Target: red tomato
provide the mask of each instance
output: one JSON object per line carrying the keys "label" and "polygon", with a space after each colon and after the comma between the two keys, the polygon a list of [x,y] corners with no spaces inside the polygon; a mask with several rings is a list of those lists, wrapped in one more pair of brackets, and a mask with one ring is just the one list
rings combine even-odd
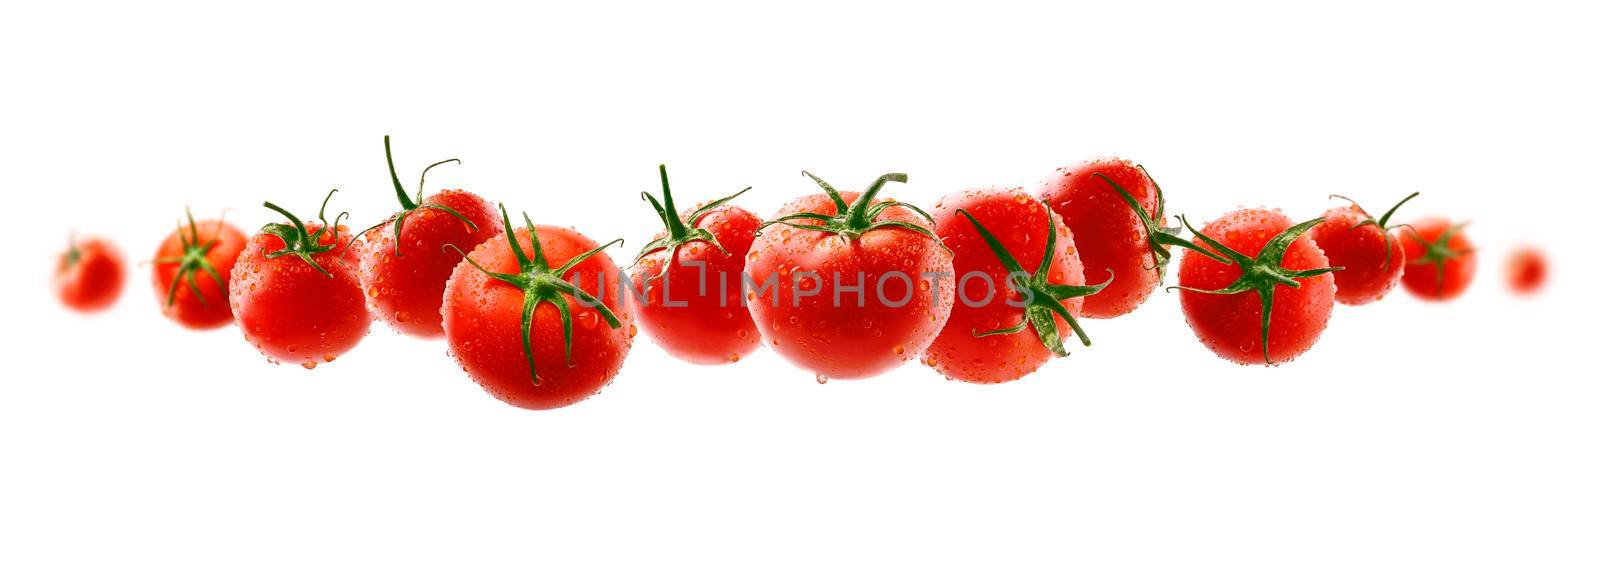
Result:
{"label": "red tomato", "polygon": [[1059,170],[1042,182],[1039,195],[1054,211],[1076,239],[1077,250],[1087,276],[1115,273],[1115,278],[1099,293],[1083,299],[1082,316],[1090,318],[1110,318],[1129,313],[1145,301],[1162,279],[1170,257],[1163,236],[1176,234],[1176,228],[1164,228],[1164,200],[1159,187],[1143,168],[1121,158],[1099,158]]}
{"label": "red tomato", "polygon": [[740,302],[742,267],[761,220],[741,207],[723,205],[750,188],[681,214],[675,208],[664,165],[660,167],[663,192],[662,203],[644,193],[667,228],[642,248],[631,272],[631,282],[646,289],[645,301],[639,308],[639,319],[645,329],[664,350],[678,358],[695,364],[719,364],[737,362],[760,347],[760,335],[747,309]]}
{"label": "red tomato", "polygon": [[790,202],[753,243],[745,267],[750,288],[745,297],[755,323],[777,353],[797,366],[816,374],[818,381],[864,378],[883,373],[919,356],[932,342],[947,320],[954,300],[951,255],[930,231],[931,217],[908,203],[873,199],[888,181],[906,182],[905,174],[884,174],[865,193],[841,192],[806,172],[826,193],[812,194]]}
{"label": "red tomato", "polygon": [[457,267],[446,286],[442,311],[445,336],[451,353],[475,381],[493,396],[511,405],[529,409],[548,409],[568,406],[595,394],[618,373],[630,348],[635,330],[632,311],[622,303],[619,287],[621,273],[603,249],[622,240],[618,239],[602,246],[570,228],[535,226],[524,216],[526,227],[513,232],[502,205],[502,220],[505,238],[482,243]]}
{"label": "red tomato", "polygon": [[125,279],[125,263],[120,252],[107,240],[92,237],[79,240],[75,237],[69,240],[69,249],[59,257],[53,281],[56,294],[63,304],[76,311],[86,313],[100,311],[112,305],[120,295]]}
{"label": "red tomato", "polygon": [[164,315],[185,327],[198,330],[219,328],[233,322],[233,316],[227,284],[239,253],[245,246],[245,237],[241,231],[219,219],[197,222],[188,214],[188,227],[179,227],[162,242],[155,253],[152,268],[152,284]]}
{"label": "red tomato", "polygon": [[445,190],[423,199],[422,193],[427,171],[435,166],[460,160],[452,159],[434,163],[423,170],[415,200],[407,195],[394,169],[389,139],[386,135],[384,141],[391,179],[402,209],[378,225],[363,232],[379,231],[361,258],[360,275],[372,311],[398,332],[416,337],[433,338],[443,334],[440,312],[445,284],[462,258],[462,252],[500,235],[501,230],[492,207],[480,197],[462,190]]}
{"label": "red tomato", "polygon": [[348,251],[359,255],[361,243],[353,241],[348,228],[338,222],[346,215],[342,213],[331,226],[319,210],[319,223],[306,224],[287,211],[269,202],[263,205],[285,216],[290,223],[269,224],[249,240],[232,268],[228,294],[238,324],[246,339],[271,361],[296,363],[308,369],[332,361],[357,345],[369,331],[372,316],[366,309],[356,268],[342,258]]}
{"label": "red tomato", "polygon": [[1336,300],[1347,305],[1362,305],[1379,300],[1398,284],[1406,263],[1405,253],[1398,240],[1392,234],[1388,222],[1399,207],[1419,194],[1412,193],[1394,206],[1379,218],[1374,218],[1352,200],[1349,206],[1329,209],[1324,215],[1325,222],[1314,227],[1309,234],[1327,257],[1329,264],[1345,268],[1333,274],[1336,287]]}
{"label": "red tomato", "polygon": [[1290,220],[1277,210],[1247,209],[1228,213],[1194,233],[1208,250],[1229,260],[1226,264],[1212,256],[1186,250],[1179,267],[1180,301],[1188,323],[1202,343],[1219,356],[1241,364],[1277,364],[1286,362],[1310,349],[1325,328],[1333,307],[1334,283],[1326,256],[1304,233],[1323,220],[1319,218],[1292,226]]}
{"label": "red tomato", "polygon": [[937,205],[933,215],[939,238],[954,253],[953,268],[957,297],[948,322],[924,355],[923,362],[946,377],[977,383],[996,383],[1014,380],[1034,372],[1053,356],[1066,356],[1062,341],[1076,329],[1085,347],[1090,343],[1074,318],[1083,304],[1084,296],[1094,294],[1108,285],[1084,286],[1085,279],[1071,231],[1052,215],[1051,209],[1019,188],[986,188],[945,196]]}
{"label": "red tomato", "polygon": [[1528,246],[1524,246],[1513,251],[1507,262],[1506,268],[1507,284],[1513,292],[1526,295],[1534,293],[1541,289],[1547,279],[1548,273],[1548,262],[1543,254],[1539,249]]}
{"label": "red tomato", "polygon": [[1406,289],[1419,298],[1431,301],[1445,301],[1459,296],[1470,284],[1476,268],[1476,255],[1472,244],[1461,230],[1465,224],[1452,225],[1449,221],[1439,218],[1429,218],[1409,224],[1409,229],[1402,232],[1402,242],[1408,262],[1402,281]]}

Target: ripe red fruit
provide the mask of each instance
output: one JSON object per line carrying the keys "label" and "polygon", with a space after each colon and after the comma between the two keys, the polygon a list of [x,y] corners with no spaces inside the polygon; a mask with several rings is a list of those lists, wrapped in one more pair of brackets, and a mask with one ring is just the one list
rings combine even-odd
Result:
{"label": "ripe red fruit", "polygon": [[361,244],[352,239],[347,227],[339,223],[346,214],[341,213],[331,225],[324,215],[331,191],[319,211],[319,223],[304,223],[293,214],[267,201],[262,205],[286,217],[290,223],[268,224],[248,241],[231,272],[229,295],[236,320],[246,339],[271,361],[296,363],[308,369],[331,361],[356,346],[367,334],[373,317],[367,309],[355,266],[342,260],[347,251],[360,255]]}
{"label": "ripe red fruit", "polygon": [[1352,200],[1348,206],[1332,208],[1323,214],[1324,223],[1317,225],[1308,233],[1327,257],[1330,264],[1345,267],[1333,275],[1336,286],[1336,300],[1347,305],[1360,305],[1379,300],[1398,284],[1406,263],[1406,256],[1399,239],[1392,235],[1389,221],[1399,207],[1420,193],[1412,193],[1387,211],[1379,218],[1374,218]]}
{"label": "ripe red fruit", "polygon": [[1319,218],[1291,226],[1290,220],[1277,210],[1247,209],[1228,213],[1206,225],[1202,232],[1190,228],[1209,253],[1186,251],[1179,267],[1180,300],[1188,323],[1204,345],[1223,358],[1242,364],[1277,364],[1286,362],[1310,349],[1325,328],[1333,307],[1334,282],[1331,274],[1341,268],[1329,266],[1326,256],[1304,233],[1324,220]]}
{"label": "ripe red fruit", "polygon": [[125,279],[125,263],[121,254],[109,241],[93,237],[81,239],[75,238],[69,239],[69,249],[59,257],[54,275],[53,282],[57,296],[64,305],[78,312],[89,313],[102,310],[112,305],[120,295]]}
{"label": "ripe red fruit", "polygon": [[534,226],[524,213],[525,228],[513,231],[502,205],[503,238],[480,244],[454,272],[446,286],[442,310],[444,333],[451,352],[469,375],[487,392],[510,405],[530,409],[549,409],[571,405],[596,393],[616,375],[631,347],[634,328],[632,311],[623,304],[619,290],[621,273],[603,249],[621,242],[620,238],[602,246],[570,228]]}
{"label": "ripe red fruit", "polygon": [[1053,356],[1066,356],[1063,340],[1075,330],[1085,347],[1091,343],[1074,317],[1086,297],[1104,289],[1107,285],[1084,286],[1085,278],[1071,232],[1051,213],[1051,209],[1019,188],[987,188],[962,192],[941,198],[933,213],[938,236],[954,254],[953,267],[958,294],[947,323],[924,355],[923,362],[946,377],[977,383],[996,383],[1014,380],[1033,373]]}
{"label": "ripe red fruit", "polygon": [[436,162],[423,169],[415,198],[408,196],[395,171],[389,137],[384,136],[384,145],[391,178],[401,209],[383,222],[362,232],[378,231],[376,238],[370,238],[360,263],[360,276],[372,311],[398,332],[416,337],[433,338],[443,334],[440,311],[446,282],[462,259],[462,252],[498,236],[501,231],[492,207],[477,195],[459,189],[442,191],[422,198],[427,172],[433,167],[460,160],[453,159]]}
{"label": "ripe red fruit", "polygon": [[1526,295],[1538,292],[1543,286],[1548,276],[1548,261],[1544,255],[1539,249],[1529,246],[1523,246],[1513,251],[1508,258],[1506,266],[1506,277],[1509,288],[1516,293]]}
{"label": "ripe red fruit", "polygon": [[1162,279],[1170,257],[1166,245],[1182,245],[1166,238],[1176,235],[1178,228],[1164,228],[1164,199],[1160,188],[1142,167],[1120,158],[1099,158],[1060,169],[1041,183],[1039,195],[1051,207],[1075,238],[1085,274],[1092,276],[1113,273],[1117,276],[1099,293],[1083,299],[1082,316],[1090,318],[1111,318],[1129,313],[1145,301]]}
{"label": "ripe red fruit", "polygon": [[741,270],[761,220],[746,210],[726,204],[750,188],[680,214],[675,207],[664,164],[660,167],[663,195],[661,203],[647,193],[643,193],[666,227],[636,256],[630,278],[636,287],[643,287],[647,295],[639,309],[639,321],[656,343],[673,356],[692,363],[709,365],[737,362],[760,347],[760,335],[747,309],[741,304]]}
{"label": "ripe red fruit", "polygon": [[954,300],[953,286],[941,281],[952,273],[951,255],[931,232],[932,217],[909,203],[874,199],[888,181],[906,182],[905,174],[885,174],[862,194],[840,191],[806,172],[826,193],[803,196],[786,204],[754,241],[745,268],[752,289],[745,295],[753,319],[775,352],[797,366],[816,374],[819,380],[865,378],[891,370],[920,355],[943,328]]}
{"label": "ripe red fruit", "polygon": [[184,327],[197,330],[218,328],[233,322],[233,315],[227,285],[237,258],[245,246],[245,237],[241,231],[219,219],[196,222],[187,211],[188,227],[181,225],[165,238],[156,251],[152,265],[152,284],[164,315]]}
{"label": "ripe red fruit", "polygon": [[1445,301],[1459,296],[1470,284],[1476,268],[1476,255],[1472,244],[1462,230],[1465,224],[1453,224],[1443,218],[1428,218],[1410,224],[1408,229],[1402,232],[1402,243],[1408,263],[1402,279],[1405,288],[1419,298],[1430,301]]}

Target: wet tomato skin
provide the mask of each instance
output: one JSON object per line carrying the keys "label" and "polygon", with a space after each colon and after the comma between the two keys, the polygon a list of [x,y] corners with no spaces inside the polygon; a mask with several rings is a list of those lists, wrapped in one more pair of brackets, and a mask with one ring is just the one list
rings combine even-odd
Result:
{"label": "wet tomato skin", "polygon": [[[991,231],[1026,271],[1033,271],[1042,263],[1046,239],[1044,232],[1046,206],[1018,188],[986,188],[962,191],[945,197],[937,203],[933,212],[939,237],[954,253],[953,270],[957,280],[966,279],[965,291],[958,293],[947,324],[924,355],[923,362],[945,377],[975,383],[999,383],[1018,379],[1036,371],[1054,356],[1041,342],[1032,327],[1013,334],[978,337],[973,332],[1015,327],[1024,317],[1023,309],[1014,305],[1021,296],[1006,284],[1009,273],[987,243],[981,238],[970,220],[956,213],[963,208]],[[1071,231],[1056,218],[1052,226],[1057,235],[1049,281],[1056,284],[1085,285],[1085,275]],[[1083,297],[1072,297],[1061,302],[1075,316],[1082,310]],[[1056,315],[1055,324],[1064,339],[1072,332],[1065,320]],[[994,283],[993,297],[983,303],[988,283]],[[987,279],[963,276],[980,273],[988,275]]]}
{"label": "wet tomato skin", "polygon": [[[362,252],[362,242],[351,243],[351,233],[341,224],[335,231],[321,236],[318,245],[335,245],[332,249],[311,255],[313,261],[332,276],[325,275],[296,255],[285,255],[268,259],[265,255],[284,249],[285,243],[277,235],[258,233],[248,240],[231,272],[229,295],[236,321],[246,339],[271,361],[297,364],[310,369],[333,360],[356,346],[368,333],[372,320],[354,261]],[[321,226],[315,223],[306,223],[308,233],[315,233]]]}
{"label": "wet tomato skin", "polygon": [[[848,239],[835,234],[774,225],[763,230],[753,243],[744,268],[755,289],[773,281],[764,291],[747,290],[745,299],[756,326],[773,350],[791,363],[816,375],[818,380],[867,378],[889,371],[922,354],[944,326],[954,301],[950,255],[929,237],[912,230],[893,227],[877,228]],[[826,194],[809,194],[789,202],[775,217],[804,212],[833,216],[839,212]],[[902,208],[889,208],[876,219],[901,221],[926,227],[928,221]],[[857,192],[839,192],[848,206],[860,198]],[[924,277],[928,273],[943,273],[944,277]]]}
{"label": "wet tomato skin", "polygon": [[422,338],[436,338],[443,334],[440,312],[446,282],[462,259],[461,253],[502,234],[499,216],[492,206],[476,194],[456,189],[431,194],[422,201],[423,205],[438,205],[451,208],[472,222],[476,229],[445,211],[421,207],[407,214],[403,221],[398,255],[393,229],[395,218],[367,233],[368,243],[361,258],[360,274],[371,311],[401,334]]}
{"label": "wet tomato skin", "polygon": [[[601,252],[577,264],[565,278],[612,309],[621,325],[613,330],[595,308],[566,295],[572,319],[571,360],[567,359],[563,339],[563,326],[557,306],[541,301],[532,314],[531,344],[539,381],[535,384],[523,349],[521,321],[525,296],[520,288],[487,275],[465,262],[457,266],[445,287],[442,310],[444,334],[451,354],[475,382],[497,399],[520,408],[540,410],[566,407],[596,394],[616,376],[631,348],[636,328],[632,302],[624,299],[617,289],[621,273],[609,255]],[[598,246],[594,241],[570,228],[540,225],[536,228],[550,267],[559,267],[572,258]],[[479,245],[468,255],[490,272],[518,273],[518,261],[504,235]],[[526,227],[513,230],[523,250],[531,256],[533,248]]]}
{"label": "wet tomato skin", "polygon": [[1098,158],[1067,167],[1060,168],[1041,183],[1038,196],[1049,204],[1075,238],[1085,274],[1096,280],[1109,269],[1115,273],[1115,279],[1101,292],[1083,299],[1082,316],[1090,318],[1112,318],[1132,312],[1149,297],[1160,281],[1154,267],[1146,230],[1127,202],[1109,183],[1093,175],[1099,173],[1108,177],[1129,193],[1148,213],[1157,211],[1155,182],[1132,162],[1119,158]]}
{"label": "wet tomato skin", "polygon": [[124,285],[126,269],[123,255],[111,242],[102,238],[88,237],[75,240],[72,249],[59,257],[53,279],[54,289],[59,300],[70,309],[83,313],[92,313],[111,307],[119,297]]}
{"label": "wet tomato skin", "polygon": [[[1208,294],[1181,290],[1180,302],[1188,324],[1206,347],[1222,358],[1241,364],[1267,364],[1261,344],[1262,301],[1254,291],[1228,295]],[[1296,279],[1302,285],[1296,289],[1282,284],[1275,287],[1268,343],[1272,364],[1284,363],[1308,351],[1326,327],[1333,308],[1335,284],[1331,273]],[[1208,224],[1200,231],[1248,257],[1254,257],[1269,240],[1294,224],[1278,210],[1244,209],[1228,213]],[[1179,285],[1212,291],[1226,287],[1241,276],[1238,265],[1225,265],[1205,256],[1185,250],[1179,263]],[[1308,235],[1302,235],[1287,248],[1282,265],[1287,270],[1308,270],[1329,267],[1328,259]]]}
{"label": "wet tomato skin", "polygon": [[[693,227],[709,230],[727,253],[703,241],[690,242],[678,248],[670,264],[667,250],[646,254],[629,273],[635,287],[644,287],[645,301],[637,307],[640,325],[662,348],[675,357],[695,364],[712,365],[736,362],[760,348],[761,336],[743,302],[741,278],[745,260],[761,222],[759,217],[741,208],[726,205],[707,213]],[[654,237],[659,239],[667,234],[663,231]]]}
{"label": "wet tomato skin", "polygon": [[1470,285],[1476,271],[1477,261],[1473,245],[1463,229],[1453,233],[1447,243],[1441,244],[1456,254],[1442,262],[1442,272],[1438,265],[1426,261],[1427,247],[1419,238],[1429,243],[1437,243],[1453,224],[1449,220],[1435,217],[1412,222],[1408,228],[1401,228],[1400,240],[1408,260],[1401,282],[1408,291],[1418,298],[1429,301],[1447,301],[1460,296]]}
{"label": "wet tomato skin", "polygon": [[1332,208],[1323,214],[1325,221],[1311,229],[1308,234],[1327,257],[1330,265],[1345,268],[1332,274],[1336,285],[1336,301],[1348,305],[1363,305],[1380,300],[1398,285],[1406,266],[1406,255],[1398,234],[1391,233],[1385,239],[1385,231],[1375,225],[1355,226],[1369,219],[1368,213],[1354,206]]}
{"label": "wet tomato skin", "polygon": [[[228,282],[237,259],[246,244],[246,237],[238,228],[220,220],[201,220],[192,227],[184,225],[167,236],[158,247],[153,258],[159,260],[152,263],[151,282],[155,296],[164,316],[189,329],[200,330],[220,328],[233,322],[232,304],[229,299]],[[222,280],[221,286],[208,272],[199,271],[194,274],[194,285],[199,291],[198,296],[188,283],[188,277],[184,276],[169,299],[169,290],[181,271],[181,262],[161,262],[160,259],[179,259],[185,255],[184,239],[193,241],[196,236],[199,244],[214,243],[205,255],[206,261]]]}
{"label": "wet tomato skin", "polygon": [[1506,269],[1507,285],[1513,292],[1524,295],[1528,295],[1538,292],[1544,285],[1549,275],[1549,264],[1543,252],[1536,248],[1529,246],[1523,246],[1514,250],[1507,260]]}

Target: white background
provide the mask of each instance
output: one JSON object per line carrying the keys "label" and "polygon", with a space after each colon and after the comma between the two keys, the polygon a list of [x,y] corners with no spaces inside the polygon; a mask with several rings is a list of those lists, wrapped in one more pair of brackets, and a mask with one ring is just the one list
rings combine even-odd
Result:
{"label": "white background", "polygon": [[[425,6],[17,4],[0,21],[0,139],[8,239],[0,394],[0,566],[865,566],[1592,567],[1600,563],[1599,388],[1592,372],[1592,221],[1597,130],[1594,15],[1581,8],[1318,4],[1316,8],[1188,3],[1035,9],[989,3],[952,7],[811,3],[785,8],[756,5],[564,5],[497,10],[440,3]],[[893,195],[925,204],[966,185],[1033,185],[1053,168],[1104,153],[1144,162],[1167,190],[1173,208],[1202,222],[1238,205],[1273,205],[1302,220],[1323,211],[1335,191],[1381,209],[1414,189],[1424,193],[1400,218],[1436,213],[1469,220],[1483,256],[1477,282],[1459,302],[1428,306],[1399,293],[1372,307],[1339,308],[1319,345],[1279,369],[1242,368],[1214,357],[1191,336],[1171,294],[1159,294],[1130,317],[1086,324],[1096,344],[1011,385],[977,386],[943,381],[918,364],[869,381],[818,383],[764,351],[732,367],[699,368],[672,361],[641,334],[620,377],[598,397],[553,413],[516,410],[483,394],[434,343],[399,337],[379,323],[358,350],[314,371],[268,364],[232,328],[195,335],[161,319],[144,266],[112,312],[86,319],[59,309],[47,288],[53,260],[71,228],[114,237],[133,259],[146,259],[186,204],[252,229],[273,220],[263,198],[309,214],[328,187],[362,227],[394,209],[380,144],[388,132],[407,181],[426,162],[459,155],[464,166],[438,169],[434,188],[460,185],[547,223],[573,225],[596,239],[628,238],[627,256],[658,227],[637,192],[657,189],[654,164],[665,161],[685,202],[755,186],[740,202],[763,215],[813,186],[798,175],[803,167],[850,188],[892,169],[911,176]],[[1552,287],[1530,302],[1506,294],[1500,266],[1511,243],[1539,243],[1555,262]]]}

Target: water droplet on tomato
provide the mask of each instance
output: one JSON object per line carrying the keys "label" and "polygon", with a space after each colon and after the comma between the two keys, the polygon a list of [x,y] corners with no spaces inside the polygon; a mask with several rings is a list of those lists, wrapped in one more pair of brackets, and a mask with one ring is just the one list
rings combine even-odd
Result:
{"label": "water droplet on tomato", "polygon": [[820,373],[815,376],[815,378],[818,384],[826,384],[829,378],[825,375]]}
{"label": "water droplet on tomato", "polygon": [[308,370],[314,369],[318,364],[314,361],[306,361],[301,364],[302,367]]}

